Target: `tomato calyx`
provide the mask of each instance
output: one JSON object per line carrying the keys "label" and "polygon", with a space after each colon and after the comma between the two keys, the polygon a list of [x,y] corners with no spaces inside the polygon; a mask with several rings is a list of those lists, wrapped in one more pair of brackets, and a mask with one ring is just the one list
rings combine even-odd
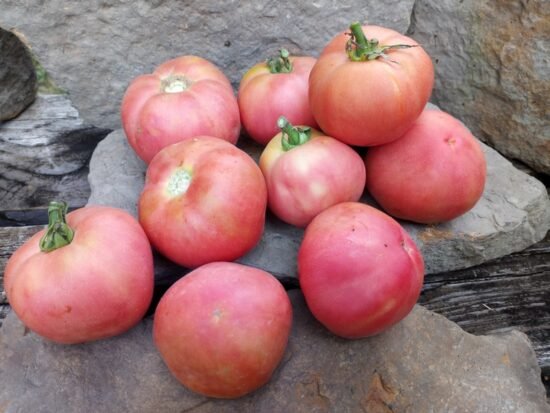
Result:
{"label": "tomato calyx", "polygon": [[281,141],[282,147],[285,152],[290,150],[305,143],[311,139],[311,127],[294,127],[284,116],[280,116],[277,122],[278,127],[282,130],[282,136]]}
{"label": "tomato calyx", "polygon": [[289,59],[290,55],[287,49],[282,48],[279,52],[279,55],[271,58],[266,61],[267,66],[272,74],[283,73],[291,73],[293,69],[292,64]]}
{"label": "tomato calyx", "polygon": [[186,90],[191,86],[191,81],[184,76],[180,75],[172,75],[161,80],[161,90],[166,93],[178,93],[182,92]]}
{"label": "tomato calyx", "polygon": [[51,201],[48,207],[48,226],[46,232],[39,242],[39,247],[42,252],[50,252],[67,245],[71,243],[74,237],[74,232],[70,226],[66,223],[66,216],[68,207],[66,202]]}
{"label": "tomato calyx", "polygon": [[367,39],[359,22],[355,22],[350,25],[350,33],[347,33],[350,37],[346,43],[346,53],[351,61],[370,61],[382,58],[396,64],[398,62],[389,58],[386,52],[391,50],[417,47],[418,45],[399,44],[389,45],[380,45],[377,38]]}

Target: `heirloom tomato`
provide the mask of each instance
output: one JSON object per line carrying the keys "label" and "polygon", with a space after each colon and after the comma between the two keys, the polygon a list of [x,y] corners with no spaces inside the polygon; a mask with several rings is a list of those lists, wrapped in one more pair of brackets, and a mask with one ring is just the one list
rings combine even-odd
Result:
{"label": "heirloom tomato", "polygon": [[307,228],[298,255],[298,268],[299,282],[308,306],[314,316],[333,333],[344,338],[361,338],[379,333],[403,319],[413,308],[420,294],[424,276],[424,265],[422,256],[413,241],[398,222],[385,213],[365,204],[354,202],[346,202],[330,207],[314,218]]}
{"label": "heirloom tomato", "polygon": [[260,157],[259,164],[266,180],[268,195],[268,204],[271,211],[282,220],[295,226],[304,227],[321,211],[335,204],[346,201],[357,201],[362,195],[365,185],[365,165],[360,155],[348,145],[308,127],[294,127],[282,116],[278,124],[282,131],[273,138],[265,148]]}
{"label": "heirloom tomato", "polygon": [[250,137],[257,142],[264,145],[278,132],[277,123],[278,116],[285,116],[291,122],[296,124],[318,127],[311,113],[308,96],[308,78],[316,59],[312,57],[302,56],[289,56],[287,49],[281,49],[280,56],[258,64],[249,69],[241,79],[238,94],[238,101],[242,123],[244,128]]}
{"label": "heirloom tomato", "polygon": [[49,227],[35,234],[10,257],[5,270],[4,279],[5,290],[11,307],[26,326],[43,337],[56,342],[68,344],[85,342],[110,337],[124,332],[139,322],[146,312],[152,299],[154,279],[152,250],[147,238],[136,219],[125,211],[110,207],[90,206],[76,210],[66,215],[66,203],[52,202],[49,208]]}
{"label": "heirloom tomato", "polygon": [[167,145],[201,135],[215,136],[236,144],[240,131],[240,121],[238,104],[230,82],[220,69],[207,60],[196,56],[182,56],[165,62],[155,69],[153,73],[139,76],[130,83],[123,98],[121,108],[121,119],[128,141],[138,156],[148,163],[158,151]]}
{"label": "heirloom tomato", "polygon": [[486,178],[486,162],[481,146],[476,139],[462,123],[449,114],[438,110],[426,109],[402,138],[391,143],[370,149],[365,158],[367,173],[367,189],[384,210],[394,217],[421,223],[437,223],[447,221],[457,217],[470,210],[482,196]]}
{"label": "heirloom tomato", "polygon": [[325,47],[312,70],[309,79],[309,97],[312,112],[319,126],[325,133],[346,143],[359,146],[369,146],[383,144],[399,138],[411,125],[414,120],[420,115],[430,96],[434,80],[433,64],[425,51],[411,39],[390,29],[376,26],[361,26],[358,22],[350,25],[351,33],[340,33]]}
{"label": "heirloom tomato", "polygon": [[210,397],[233,398],[243,396],[268,382],[283,356],[288,342],[292,320],[292,309],[289,298],[281,284],[270,274],[262,270],[235,263],[216,262],[203,265],[189,273],[172,285],[161,299],[155,312],[153,331],[155,344],[170,371],[184,386],[196,392]]}
{"label": "heirloom tomato", "polygon": [[234,145],[215,137],[201,136],[171,145],[161,150],[153,159],[147,168],[145,185],[138,203],[139,220],[154,247],[167,258],[190,269],[211,261],[232,261],[242,256],[256,245],[263,233],[267,201],[266,185],[260,169],[250,156]]}

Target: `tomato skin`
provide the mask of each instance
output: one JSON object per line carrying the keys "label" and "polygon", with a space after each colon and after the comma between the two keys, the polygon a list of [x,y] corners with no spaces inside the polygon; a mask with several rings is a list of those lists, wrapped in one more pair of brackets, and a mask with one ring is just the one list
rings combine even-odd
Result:
{"label": "tomato skin", "polygon": [[215,262],[199,267],[173,284],[161,299],[155,313],[153,333],[155,344],[168,368],[183,385],[196,392],[210,397],[233,398],[243,396],[267,383],[283,356],[288,342],[292,320],[292,309],[289,298],[281,284],[270,274],[262,270],[235,263]]}
{"label": "tomato skin", "polygon": [[430,224],[444,222],[456,218],[470,210],[482,196],[486,179],[486,162],[480,144],[460,121],[443,111],[426,109],[402,138],[389,144],[370,149],[365,157],[367,172],[367,189],[386,212],[395,217],[420,223]]}
{"label": "tomato skin", "polygon": [[346,338],[360,338],[380,333],[405,317],[413,308],[420,294],[424,275],[424,263],[421,255],[411,238],[396,221],[381,211],[362,203],[349,202],[339,204],[327,209],[314,218],[307,228],[298,255],[299,282],[309,308],[315,317],[328,329],[336,335]]}
{"label": "tomato skin", "polygon": [[284,151],[281,143],[282,133],[278,133],[266,146],[260,157],[259,164],[265,178],[268,191],[268,205],[271,211],[283,221],[299,227],[304,227],[321,211],[339,202],[359,200],[364,190],[366,177],[364,163],[360,155],[347,145],[333,138],[323,135],[320,131],[312,130],[312,138],[305,143],[288,151]]}
{"label": "tomato skin", "polygon": [[4,279],[6,293],[11,307],[26,326],[41,336],[52,341],[65,344],[79,343],[106,338],[122,333],[137,324],[148,310],[152,297],[154,280],[152,250],[143,230],[132,216],[124,211],[110,207],[90,206],[73,211],[67,215],[67,222],[74,230],[74,239],[70,244],[50,252],[42,252],[39,248],[39,241],[45,230],[39,232],[33,236],[10,257],[5,270]]}
{"label": "tomato skin", "polygon": [[[233,143],[237,142],[240,131],[240,120],[238,104],[229,80],[216,66],[207,60],[196,56],[182,56],[163,63],[155,69],[153,73],[139,76],[132,80],[126,91],[121,104],[121,121],[129,143],[140,158],[149,163],[156,153],[167,145],[201,135],[215,136]],[[186,80],[185,90],[169,92],[164,89],[170,79],[177,80],[178,77]]]}
{"label": "tomato skin", "polygon": [[[369,61],[357,62],[349,60],[345,50],[345,44],[350,37],[344,32],[339,34],[325,47],[312,70],[309,80],[309,98],[312,112],[319,126],[326,134],[351,145],[364,146],[380,145],[399,138],[420,114],[430,97],[434,81],[434,71],[432,61],[426,52],[419,46],[406,49],[398,49],[387,51],[387,59],[381,58]],[[368,38],[377,38],[381,45],[406,44],[417,45],[415,41],[390,29],[369,25],[362,28]]]}
{"label": "tomato skin", "polygon": [[238,101],[242,124],[248,135],[258,143],[265,145],[278,133],[277,120],[280,116],[284,116],[293,124],[306,125],[316,128],[317,124],[311,112],[308,95],[308,81],[310,72],[316,61],[314,57],[302,56],[289,56],[293,68],[291,73],[271,73],[265,62],[256,64],[245,73],[240,82],[238,94]]}
{"label": "tomato skin", "polygon": [[[232,144],[214,137],[200,136],[166,147],[157,154],[147,169],[145,186],[140,196],[138,206],[139,220],[154,247],[170,260],[191,269],[212,261],[233,261],[252,249],[262,236],[264,226],[267,201],[267,192],[263,176],[258,166],[250,156]],[[182,172],[190,174],[189,185],[186,191],[180,194],[170,192],[172,179]]]}

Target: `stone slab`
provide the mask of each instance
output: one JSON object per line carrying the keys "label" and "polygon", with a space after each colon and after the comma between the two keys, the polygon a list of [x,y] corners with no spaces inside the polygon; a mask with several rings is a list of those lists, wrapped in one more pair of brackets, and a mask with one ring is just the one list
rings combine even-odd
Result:
{"label": "stone slab", "polygon": [[147,413],[178,413],[190,411],[198,413],[261,412],[332,412],[336,413],[367,412],[407,412],[546,413],[550,412],[536,359],[525,335],[516,331],[497,336],[472,336],[443,317],[418,306],[400,323],[378,336],[361,340],[344,340],[332,335],[313,319],[299,290],[289,291],[294,311],[292,332],[284,358],[270,382],[256,392],[237,400],[220,400],[203,397],[188,391],[173,378],[163,363],[152,341],[152,319],[148,318],[126,334],[106,340],[81,345],[63,346],[48,342],[25,329],[13,312],[8,315],[0,332],[0,406],[4,412],[61,413],[110,412]]}
{"label": "stone slab", "polygon": [[15,28],[26,36],[40,61],[59,86],[71,94],[73,102],[88,122],[100,127],[115,129],[119,127],[119,107],[124,91],[133,78],[144,73],[149,73],[162,62],[180,55],[194,54],[209,59],[224,71],[236,89],[241,77],[249,67],[271,56],[284,46],[292,53],[317,56],[331,37],[347,28],[352,21],[368,19],[371,23],[386,26],[402,32],[407,30],[414,0],[373,0],[368,3],[358,0],[349,0],[344,3],[327,0],[301,1],[224,1],[206,0],[194,1],[162,0],[94,0],[86,2],[68,2],[64,0],[49,0],[46,7],[37,7],[35,3],[16,0],[2,0],[1,25]]}
{"label": "stone slab", "polygon": [[441,108],[457,116],[471,127],[475,135],[508,157],[518,159],[535,170],[550,175],[550,113],[548,103],[550,92],[550,2],[545,0],[527,1],[490,1],[466,0],[458,2],[454,0],[417,0],[415,4],[408,33],[423,46],[432,58],[435,66],[436,78],[433,99]]}
{"label": "stone slab", "polygon": [[[482,144],[488,166],[486,187],[482,198],[472,210],[457,219],[442,224],[430,226],[401,222],[417,243],[424,257],[427,273],[443,272],[468,267],[521,250],[543,239],[550,226],[550,200],[545,186],[539,181],[514,167],[508,160],[486,145]],[[91,189],[90,204],[103,204],[123,208],[137,216],[137,201],[144,184],[145,164],[138,159],[128,144],[122,129],[109,134],[97,147],[91,158],[89,180]],[[256,247],[239,261],[243,263],[262,268],[281,278],[296,277],[296,258],[303,231],[284,223],[268,213],[264,236]],[[261,152],[261,147],[242,137],[238,144],[256,159]],[[364,202],[372,202],[366,196]]]}

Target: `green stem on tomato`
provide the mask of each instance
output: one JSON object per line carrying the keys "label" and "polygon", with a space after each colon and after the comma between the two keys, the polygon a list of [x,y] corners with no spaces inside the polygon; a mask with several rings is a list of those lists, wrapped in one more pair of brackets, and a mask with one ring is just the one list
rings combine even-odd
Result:
{"label": "green stem on tomato", "polygon": [[45,235],[40,239],[39,246],[42,252],[49,252],[67,245],[70,244],[74,236],[74,232],[66,222],[67,204],[64,202],[51,201],[49,205],[48,210],[48,225]]}
{"label": "green stem on tomato", "polygon": [[[417,45],[398,44],[390,45],[380,45],[378,39],[373,38],[369,39],[366,37],[360,22],[355,22],[350,25],[350,38],[346,43],[346,51],[350,60],[355,61],[367,61],[382,58],[389,60],[386,51],[390,50],[416,47]],[[397,62],[390,60],[395,63]]]}
{"label": "green stem on tomato", "polygon": [[280,116],[277,122],[278,127],[282,130],[282,136],[281,141],[282,147],[285,152],[290,150],[305,143],[311,139],[311,127],[294,127],[284,116]]}
{"label": "green stem on tomato", "polygon": [[287,49],[281,48],[278,56],[268,59],[266,63],[271,73],[275,74],[278,73],[288,73],[292,72],[293,66],[289,59],[290,55]]}

